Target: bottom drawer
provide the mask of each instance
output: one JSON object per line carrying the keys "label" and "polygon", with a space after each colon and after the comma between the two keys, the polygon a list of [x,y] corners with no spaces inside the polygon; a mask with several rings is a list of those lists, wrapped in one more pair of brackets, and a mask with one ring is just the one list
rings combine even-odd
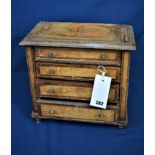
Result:
{"label": "bottom drawer", "polygon": [[105,122],[114,122],[115,120],[115,112],[117,112],[113,109],[107,109],[107,110],[92,108],[82,107],[72,106],[56,105],[40,104],[40,111],[42,116],[46,116],[49,117],[65,119],[72,120],[88,121]]}

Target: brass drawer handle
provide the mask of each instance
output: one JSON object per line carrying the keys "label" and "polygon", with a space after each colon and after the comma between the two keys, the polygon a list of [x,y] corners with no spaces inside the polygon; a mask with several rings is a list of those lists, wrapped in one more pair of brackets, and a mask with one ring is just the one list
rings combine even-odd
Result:
{"label": "brass drawer handle", "polygon": [[55,110],[49,110],[50,115],[51,114],[54,114],[55,112]]}
{"label": "brass drawer handle", "polygon": [[104,59],[102,60],[107,59],[107,55],[104,53],[105,54],[101,54],[101,59]]}
{"label": "brass drawer handle", "polygon": [[56,72],[52,69],[49,69],[48,71],[48,75],[49,73],[50,75],[55,73]]}
{"label": "brass drawer handle", "polygon": [[48,58],[52,58],[53,57],[53,53],[51,52],[48,53]]}

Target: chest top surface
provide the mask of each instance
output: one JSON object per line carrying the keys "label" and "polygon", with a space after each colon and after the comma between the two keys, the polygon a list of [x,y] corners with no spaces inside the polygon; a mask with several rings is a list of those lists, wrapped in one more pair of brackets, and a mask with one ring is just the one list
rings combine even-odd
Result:
{"label": "chest top surface", "polygon": [[106,49],[110,49],[129,50],[134,50],[136,49],[135,45],[134,34],[132,26],[127,25],[105,24],[80,23],[50,22],[39,22],[32,30],[20,43],[20,45],[31,46],[45,46],[64,47],[89,48]]}

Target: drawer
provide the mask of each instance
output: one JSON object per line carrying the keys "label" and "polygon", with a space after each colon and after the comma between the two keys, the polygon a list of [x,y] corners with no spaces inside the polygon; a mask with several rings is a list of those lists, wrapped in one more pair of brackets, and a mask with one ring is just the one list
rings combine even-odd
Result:
{"label": "drawer", "polygon": [[[44,77],[56,79],[74,80],[94,81],[95,75],[97,74],[101,74],[97,69],[97,65],[91,66],[93,65],[86,65],[68,64],[61,64],[47,63],[43,63],[38,62],[36,65],[37,77]],[[106,75],[112,77],[112,81],[119,82],[120,80],[120,67],[112,67],[108,66],[110,67],[105,67],[107,72]]]}
{"label": "drawer", "polygon": [[[91,96],[92,92],[93,85],[92,83],[84,82],[75,82],[63,81],[49,80],[51,81],[45,80],[40,80],[36,82],[37,92],[37,96],[40,97],[57,98],[62,99],[79,100],[90,101]],[[109,94],[109,98],[108,101],[113,103],[117,103],[119,98],[119,84],[112,84],[111,87]]]}
{"label": "drawer", "polygon": [[98,64],[111,65],[115,65],[119,66],[120,64],[121,51],[111,50],[107,50],[91,49],[87,49],[69,48],[62,48],[40,47],[36,47],[35,52],[35,59],[36,61],[40,61],[59,62],[72,63],[91,64]]}
{"label": "drawer", "polygon": [[81,120],[85,121],[90,120],[106,122],[114,122],[115,120],[115,110],[111,109],[107,110],[91,108],[80,107],[72,106],[57,105],[53,105],[41,104],[40,107],[40,111],[42,116],[44,116],[56,118],[66,119]]}

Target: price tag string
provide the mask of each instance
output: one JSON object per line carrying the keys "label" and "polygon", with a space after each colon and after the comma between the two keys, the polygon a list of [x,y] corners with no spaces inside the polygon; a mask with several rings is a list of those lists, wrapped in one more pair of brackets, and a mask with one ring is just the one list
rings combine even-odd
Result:
{"label": "price tag string", "polygon": [[102,76],[105,76],[106,72],[106,70],[104,66],[101,65],[97,67],[97,70],[102,73]]}

